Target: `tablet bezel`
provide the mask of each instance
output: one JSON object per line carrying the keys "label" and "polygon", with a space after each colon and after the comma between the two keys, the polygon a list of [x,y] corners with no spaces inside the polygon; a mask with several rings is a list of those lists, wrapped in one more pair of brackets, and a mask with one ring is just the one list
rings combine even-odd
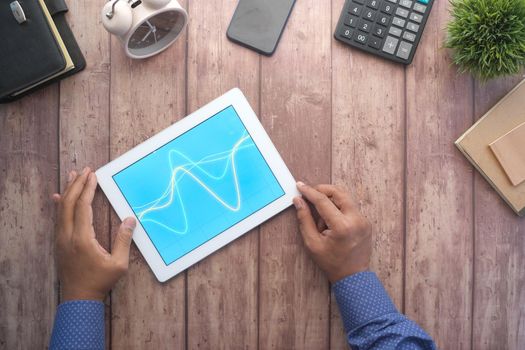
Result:
{"label": "tablet bezel", "polygon": [[282,196],[261,209],[196,248],[168,265],[166,265],[141,224],[134,229],[133,240],[153,271],[157,279],[161,282],[168,280],[249,231],[290,206],[294,197],[299,195],[294,178],[285,164],[241,90],[235,88],[140,144],[96,171],[98,183],[121,220],[130,216],[137,218],[112,177],[129,166],[139,160],[230,106],[233,106],[235,110],[284,192]]}

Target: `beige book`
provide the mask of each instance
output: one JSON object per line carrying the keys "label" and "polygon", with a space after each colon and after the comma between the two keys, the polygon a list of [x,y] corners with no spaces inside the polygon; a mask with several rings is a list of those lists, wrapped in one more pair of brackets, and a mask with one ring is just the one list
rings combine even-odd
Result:
{"label": "beige book", "polygon": [[525,122],[490,144],[490,148],[495,155],[513,185],[516,186],[525,181]]}
{"label": "beige book", "polygon": [[61,71],[55,74],[50,76],[45,79],[12,94],[12,96],[16,96],[25,92],[37,86],[63,74],[75,68],[74,64],[65,45],[48,9],[44,1],[45,0],[38,0],[41,7],[46,18],[53,35],[59,46],[66,63],[65,68]]}
{"label": "beige book", "polygon": [[525,80],[520,83],[491,109],[456,141],[455,143],[458,148],[503,198],[515,212],[521,216],[525,216],[525,181],[516,186],[512,184],[489,145],[501,137],[525,122]]}

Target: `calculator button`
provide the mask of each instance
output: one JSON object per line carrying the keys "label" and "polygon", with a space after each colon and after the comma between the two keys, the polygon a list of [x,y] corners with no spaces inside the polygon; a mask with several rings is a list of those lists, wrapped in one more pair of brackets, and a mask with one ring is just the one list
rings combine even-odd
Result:
{"label": "calculator button", "polygon": [[428,4],[429,2],[429,0],[419,0],[417,1],[424,4]]}
{"label": "calculator button", "polygon": [[394,17],[392,23],[393,24],[402,28],[404,27],[406,21],[405,20],[398,17]]}
{"label": "calculator button", "polygon": [[368,32],[366,33],[370,32],[372,24],[369,22],[362,20],[359,22],[358,29],[360,29],[361,31]]}
{"label": "calculator button", "polygon": [[359,4],[364,5],[365,1],[366,0],[353,0],[354,3],[358,3]]}
{"label": "calculator button", "polygon": [[417,33],[419,29],[419,25],[409,22],[407,25],[407,29],[413,32],[416,32]]}
{"label": "calculator button", "polygon": [[368,46],[369,46],[375,49],[379,50],[381,48],[381,44],[382,40],[373,36],[369,38],[368,42]]}
{"label": "calculator button", "polygon": [[353,15],[358,16],[360,15],[362,11],[362,7],[358,5],[351,5],[348,12]]}
{"label": "calculator button", "polygon": [[415,22],[420,23],[421,23],[423,19],[423,16],[415,13],[413,11],[410,15],[409,19]]}
{"label": "calculator button", "polygon": [[374,9],[378,9],[379,5],[379,0],[368,0],[367,5],[369,7]]}
{"label": "calculator button", "polygon": [[342,30],[340,34],[341,34],[341,36],[345,38],[350,40],[352,39],[353,31],[352,29],[346,28]]}
{"label": "calculator button", "polygon": [[368,40],[368,36],[366,34],[356,31],[354,35],[354,41],[355,41],[361,44],[366,44],[367,40]]}
{"label": "calculator button", "polygon": [[395,38],[390,36],[387,36],[382,50],[385,52],[393,55],[397,46],[398,41],[399,40]]}
{"label": "calculator button", "polygon": [[407,8],[411,8],[412,6],[413,1],[409,0],[400,0],[399,5]]}
{"label": "calculator button", "polygon": [[426,6],[419,3],[416,3],[414,6],[413,10],[421,13],[425,13],[427,7]]}
{"label": "calculator button", "polygon": [[345,20],[344,23],[347,26],[354,28],[356,27],[358,18],[354,16],[348,15],[347,15]]}
{"label": "calculator button", "polygon": [[399,0],[387,0],[390,2],[396,4],[398,1]]}
{"label": "calculator button", "polygon": [[381,38],[383,38],[385,34],[386,29],[378,25],[375,25],[373,30],[373,34]]}
{"label": "calculator button", "polygon": [[403,34],[403,39],[408,40],[406,41],[414,42],[416,38],[416,35],[412,33],[405,31]]}
{"label": "calculator button", "polygon": [[399,6],[396,10],[395,14],[401,17],[406,18],[408,17],[409,13],[409,11],[400,7]]}
{"label": "calculator button", "polygon": [[383,15],[380,15],[377,20],[377,23],[382,24],[380,25],[387,26],[389,24],[390,20],[391,17]]}
{"label": "calculator button", "polygon": [[401,36],[401,34],[402,30],[398,28],[394,27],[390,27],[389,30],[389,34],[393,35],[397,37]]}
{"label": "calculator button", "polygon": [[389,14],[392,14],[394,9],[394,7],[393,5],[386,2],[383,2],[381,6],[381,12]]}
{"label": "calculator button", "polygon": [[408,60],[410,53],[412,49],[412,44],[402,41],[397,52],[396,56],[397,56],[403,59]]}
{"label": "calculator button", "polygon": [[374,21],[375,19],[376,14],[375,12],[371,10],[366,10],[363,16],[363,18],[368,20],[370,21]]}

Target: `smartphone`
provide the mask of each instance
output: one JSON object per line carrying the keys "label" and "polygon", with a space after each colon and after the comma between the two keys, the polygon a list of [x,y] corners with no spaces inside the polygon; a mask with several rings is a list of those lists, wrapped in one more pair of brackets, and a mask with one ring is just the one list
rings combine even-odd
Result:
{"label": "smartphone", "polygon": [[232,41],[268,56],[274,53],[282,33],[295,3],[295,0],[239,0],[239,2],[227,31],[227,37]]}

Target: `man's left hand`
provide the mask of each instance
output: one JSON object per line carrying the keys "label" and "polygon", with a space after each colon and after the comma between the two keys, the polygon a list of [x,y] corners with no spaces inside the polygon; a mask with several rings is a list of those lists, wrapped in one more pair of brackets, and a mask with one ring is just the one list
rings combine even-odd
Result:
{"label": "man's left hand", "polygon": [[135,219],[131,217],[124,220],[117,233],[111,255],[97,241],[93,225],[93,218],[92,203],[97,185],[96,175],[89,168],[85,168],[80,175],[74,171],[70,172],[67,186],[63,194],[53,194],[53,200],[58,204],[58,217],[56,233],[56,261],[58,268],[58,274],[62,289],[62,300],[96,300],[103,301],[106,295],[121,277],[127,272],[132,234],[136,224]]}

